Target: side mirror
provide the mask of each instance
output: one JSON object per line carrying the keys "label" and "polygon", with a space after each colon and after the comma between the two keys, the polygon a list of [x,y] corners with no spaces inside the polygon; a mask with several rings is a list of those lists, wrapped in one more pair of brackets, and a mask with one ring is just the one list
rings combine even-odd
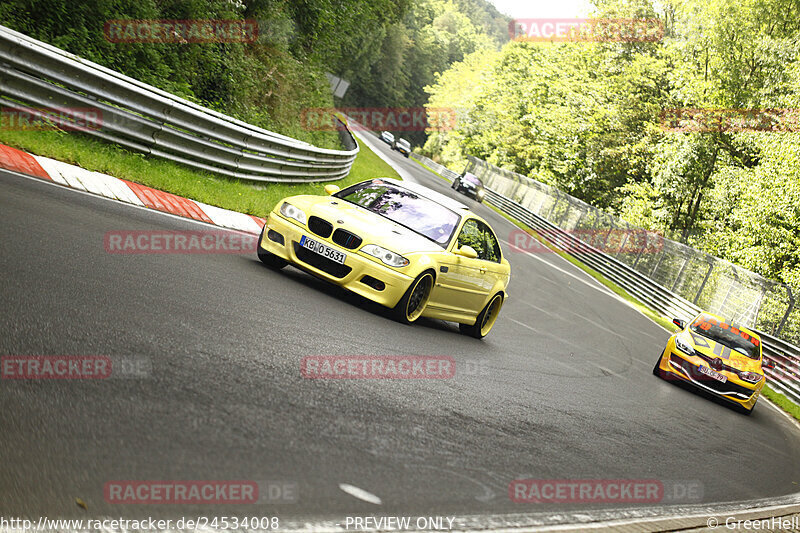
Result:
{"label": "side mirror", "polygon": [[341,189],[337,186],[332,184],[329,184],[324,187],[325,192],[329,195],[332,195],[336,193]]}
{"label": "side mirror", "polygon": [[673,318],[672,323],[677,326],[681,329],[684,329],[686,326],[686,322],[683,320],[677,318]]}
{"label": "side mirror", "polygon": [[466,245],[454,249],[454,253],[467,258],[474,259],[478,257],[476,250],[470,246]]}
{"label": "side mirror", "polygon": [[775,369],[775,362],[770,359],[764,358],[762,358],[762,368],[771,369]]}

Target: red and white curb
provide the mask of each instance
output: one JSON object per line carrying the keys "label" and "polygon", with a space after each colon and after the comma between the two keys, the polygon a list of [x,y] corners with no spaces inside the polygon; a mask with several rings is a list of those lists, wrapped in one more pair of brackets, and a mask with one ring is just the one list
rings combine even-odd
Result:
{"label": "red and white curb", "polygon": [[259,234],[265,222],[264,218],[254,216],[213,206],[97,172],[89,171],[80,167],[45,157],[31,154],[0,144],[0,168],[51,181],[64,186],[122,202],[200,221],[222,227],[249,233]]}

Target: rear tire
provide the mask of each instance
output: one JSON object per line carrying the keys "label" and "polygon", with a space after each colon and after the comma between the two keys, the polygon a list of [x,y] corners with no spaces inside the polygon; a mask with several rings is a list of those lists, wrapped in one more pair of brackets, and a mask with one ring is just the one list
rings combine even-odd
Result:
{"label": "rear tire", "polygon": [[414,280],[398,303],[393,309],[394,318],[398,321],[404,324],[410,324],[416,321],[422,314],[429,300],[434,284],[434,277],[432,271],[426,271],[421,274]]}
{"label": "rear tire", "polygon": [[470,325],[466,324],[459,324],[459,329],[461,333],[478,339],[485,337],[491,330],[499,315],[503,302],[503,297],[501,293],[496,293],[490,300],[478,316],[474,324]]}

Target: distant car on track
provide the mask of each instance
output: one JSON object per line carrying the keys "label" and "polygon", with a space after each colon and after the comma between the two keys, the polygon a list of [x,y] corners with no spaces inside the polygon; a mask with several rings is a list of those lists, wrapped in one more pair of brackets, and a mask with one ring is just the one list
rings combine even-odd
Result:
{"label": "distant car on track", "polygon": [[401,138],[395,144],[394,148],[401,153],[408,158],[411,151],[411,147],[409,141]]}
{"label": "distant car on track", "polygon": [[311,195],[292,196],[280,201],[268,217],[259,240],[258,257],[268,266],[279,269],[290,263],[320,278],[336,284],[393,310],[393,315],[399,322],[412,323],[422,316],[460,323],[460,332],[480,339],[492,329],[507,295],[506,291],[510,278],[510,265],[502,255],[498,239],[487,223],[461,203],[422,186],[386,178],[363,181],[340,191],[334,184],[324,187],[329,196]]}
{"label": "distant car on track", "polygon": [[485,194],[485,189],[482,181],[471,173],[464,173],[464,174],[454,179],[452,186],[453,189],[474,199],[480,203],[483,201]]}
{"label": "distant car on track", "polygon": [[653,370],[654,374],[665,379],[672,379],[685,382],[734,404],[747,414],[752,411],[765,384],[765,377],[762,367],[763,357],[760,337],[749,329],[726,320],[719,316],[708,313],[701,313],[688,325],[682,320],[673,318],[673,323],[682,330],[670,337],[664,350]]}
{"label": "distant car on track", "polygon": [[383,131],[380,135],[381,140],[393,147],[394,145],[395,139],[393,134],[387,131]]}

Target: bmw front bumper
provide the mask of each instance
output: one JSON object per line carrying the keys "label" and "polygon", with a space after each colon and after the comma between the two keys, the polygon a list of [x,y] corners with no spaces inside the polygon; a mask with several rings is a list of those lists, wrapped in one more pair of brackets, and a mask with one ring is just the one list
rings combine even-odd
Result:
{"label": "bmw front bumper", "polygon": [[[259,247],[318,277],[347,289],[353,292],[387,307],[392,308],[399,302],[414,278],[384,265],[377,260],[356,250],[346,249],[312,232],[305,226],[286,219],[273,212],[269,216],[259,242]],[[347,255],[343,264],[337,263],[299,245],[303,236],[322,243]]]}

